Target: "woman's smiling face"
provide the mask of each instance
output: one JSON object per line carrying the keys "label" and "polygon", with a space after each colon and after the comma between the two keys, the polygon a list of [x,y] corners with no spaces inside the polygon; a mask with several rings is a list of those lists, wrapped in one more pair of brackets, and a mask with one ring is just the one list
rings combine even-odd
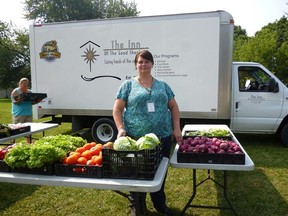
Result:
{"label": "woman's smiling face", "polygon": [[150,72],[153,66],[152,62],[148,60],[143,58],[144,57],[139,56],[137,62],[137,70],[140,72]]}

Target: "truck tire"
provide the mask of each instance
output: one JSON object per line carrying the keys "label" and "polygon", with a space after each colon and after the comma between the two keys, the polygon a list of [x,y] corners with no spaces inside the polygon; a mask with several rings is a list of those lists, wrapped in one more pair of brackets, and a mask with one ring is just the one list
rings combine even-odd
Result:
{"label": "truck tire", "polygon": [[117,137],[117,129],[114,122],[110,119],[106,118],[101,118],[103,119],[97,119],[99,120],[95,121],[91,129],[91,133],[94,140],[98,143],[104,144],[111,141],[113,142]]}
{"label": "truck tire", "polygon": [[282,143],[287,147],[288,147],[288,124],[287,124],[282,128],[280,136],[281,138]]}

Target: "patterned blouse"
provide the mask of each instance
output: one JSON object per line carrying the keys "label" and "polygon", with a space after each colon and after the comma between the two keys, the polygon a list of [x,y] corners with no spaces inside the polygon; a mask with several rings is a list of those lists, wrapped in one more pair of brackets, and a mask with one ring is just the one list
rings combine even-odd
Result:
{"label": "patterned blouse", "polygon": [[126,106],[124,110],[123,119],[125,129],[128,134],[133,137],[139,137],[144,135],[148,133],[154,133],[160,138],[169,137],[172,133],[172,119],[170,111],[168,108],[168,101],[174,98],[174,94],[171,88],[163,81],[155,79],[151,88],[152,89],[145,88],[141,85],[134,79],[130,79],[123,82],[118,91],[116,98],[124,100],[126,102]]}

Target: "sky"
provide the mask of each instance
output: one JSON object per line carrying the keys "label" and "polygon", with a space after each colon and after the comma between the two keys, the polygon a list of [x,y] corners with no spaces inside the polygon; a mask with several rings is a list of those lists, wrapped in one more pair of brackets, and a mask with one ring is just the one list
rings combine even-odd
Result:
{"label": "sky", "polygon": [[[141,12],[140,16],[160,15],[165,14],[188,13],[209,11],[224,10],[228,12],[233,16],[235,25],[238,25],[247,31],[248,36],[254,36],[256,32],[261,30],[261,28],[280,19],[284,15],[288,12],[288,0],[123,0],[126,2],[135,2],[137,5],[137,10]],[[0,20],[8,22],[12,21],[18,28],[24,28],[28,29],[32,22],[28,21],[23,18],[23,0],[0,0]]]}

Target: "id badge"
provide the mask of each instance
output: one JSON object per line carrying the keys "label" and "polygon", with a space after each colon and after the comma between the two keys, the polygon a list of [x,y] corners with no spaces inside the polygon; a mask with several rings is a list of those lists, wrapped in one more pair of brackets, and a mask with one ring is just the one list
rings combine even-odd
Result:
{"label": "id badge", "polygon": [[155,107],[153,102],[148,102],[147,104],[147,108],[148,112],[155,112]]}

